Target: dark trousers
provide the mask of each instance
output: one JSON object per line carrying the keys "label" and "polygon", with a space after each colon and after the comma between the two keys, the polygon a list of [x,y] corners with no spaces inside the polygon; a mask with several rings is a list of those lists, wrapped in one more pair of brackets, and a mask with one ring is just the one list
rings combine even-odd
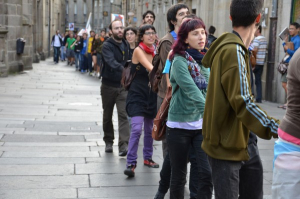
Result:
{"label": "dark trousers", "polygon": [[261,78],[263,71],[263,65],[256,65],[254,70],[253,71],[253,72],[255,76],[256,93],[256,101],[261,101],[262,99],[262,87]]}
{"label": "dark trousers", "polygon": [[263,170],[261,161],[256,143],[252,143],[248,145],[248,151],[250,158],[248,161],[229,161],[216,159],[208,157],[212,170],[212,177],[214,185],[215,199],[263,199]]}
{"label": "dark trousers", "polygon": [[198,171],[197,173],[198,183],[197,199],[211,199],[212,195],[213,186],[212,182],[211,169],[208,162],[207,156],[201,147],[202,141],[203,141],[202,130],[188,130],[172,128],[167,128],[167,141],[169,152],[171,167],[171,173],[170,196],[171,199],[184,199],[184,187],[186,183],[187,165],[190,150],[191,146],[194,149],[197,163]]}
{"label": "dark trousers", "polygon": [[88,53],[88,58],[87,56],[88,60],[88,68],[89,72],[93,72],[92,59],[92,54],[90,53]]}
{"label": "dark trousers", "polygon": [[54,47],[54,62],[58,62],[57,63],[59,62],[60,51],[60,47]]}
{"label": "dark trousers", "polygon": [[127,91],[124,90],[124,88],[117,88],[109,86],[102,84],[101,87],[101,92],[103,112],[103,125],[104,137],[103,139],[105,143],[113,143],[114,141],[114,131],[112,119],[114,106],[116,105],[117,109],[118,117],[119,137],[119,141],[118,145],[119,147],[119,151],[122,151],[127,150],[129,138],[130,137],[129,124],[126,111],[126,105]]}
{"label": "dark trousers", "polygon": [[88,61],[87,57],[83,54],[80,54],[81,58],[80,65],[80,69],[83,70],[87,70]]}

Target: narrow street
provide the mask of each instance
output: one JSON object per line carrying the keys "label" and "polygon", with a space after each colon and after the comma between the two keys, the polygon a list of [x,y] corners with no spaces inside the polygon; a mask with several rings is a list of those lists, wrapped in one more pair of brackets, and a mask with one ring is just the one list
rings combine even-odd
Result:
{"label": "narrow street", "polygon": [[[114,116],[115,138],[114,153],[108,154],[104,152],[104,147],[102,125],[102,106],[100,92],[100,82],[98,78],[79,73],[74,67],[67,66],[65,62],[54,65],[52,57],[37,64],[33,64],[33,70],[27,71],[23,74],[11,75],[6,78],[0,78],[0,199],[64,198],[108,198],[119,199],[123,198],[138,199],[150,199],[154,197],[158,187],[160,169],[153,169],[143,166],[142,153],[142,138],[139,150],[139,157],[136,172],[136,177],[129,179],[123,173],[127,159],[118,156],[118,142],[117,115],[115,109]],[[269,141],[259,140],[258,144],[264,167],[264,199],[271,199],[272,167],[274,140]],[[278,104],[265,102],[260,106],[273,117],[282,119],[285,111],[277,108]],[[153,159],[161,165],[163,161],[161,146],[161,142],[155,142]],[[188,185],[186,185],[186,198],[188,198]]]}

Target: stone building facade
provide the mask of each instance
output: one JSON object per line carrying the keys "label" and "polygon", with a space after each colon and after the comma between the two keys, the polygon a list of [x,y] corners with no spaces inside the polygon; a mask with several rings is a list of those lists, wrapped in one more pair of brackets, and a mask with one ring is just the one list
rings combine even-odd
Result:
{"label": "stone building facade", "polygon": [[[32,62],[39,62],[42,58],[42,60],[51,55],[50,40],[57,29],[58,30],[64,30],[65,8],[65,3],[58,0],[0,0],[0,76],[6,76],[10,73],[19,72],[25,70],[32,69]],[[16,49],[16,40],[22,38],[26,41],[25,43],[24,52],[21,54],[17,54]]]}

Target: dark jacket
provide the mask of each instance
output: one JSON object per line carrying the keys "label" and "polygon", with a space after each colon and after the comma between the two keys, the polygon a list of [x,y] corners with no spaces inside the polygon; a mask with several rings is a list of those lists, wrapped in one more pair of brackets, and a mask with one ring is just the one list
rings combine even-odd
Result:
{"label": "dark jacket", "polygon": [[102,74],[102,83],[108,86],[117,87],[117,88],[121,87],[121,79],[124,66],[128,59],[129,55],[129,51],[130,47],[127,41],[123,39],[122,42],[124,47],[123,51],[120,47],[120,43],[118,43],[112,38],[110,38],[104,42],[102,48],[103,65]]}
{"label": "dark jacket", "polygon": [[210,34],[207,39],[208,41],[207,45],[205,45],[209,48],[213,42],[217,39],[216,37]]}
{"label": "dark jacket", "polygon": [[[51,43],[52,47],[54,44],[55,35],[53,35]],[[63,42],[60,36],[61,35],[58,35],[61,47],[63,44]]]}
{"label": "dark jacket", "polygon": [[76,42],[74,51],[77,53],[80,53],[83,47],[83,39],[79,39],[81,40],[78,42]]}
{"label": "dark jacket", "polygon": [[240,38],[236,35],[232,33],[225,33],[214,42],[202,60],[202,64],[206,67],[211,68],[211,71],[206,99],[205,110],[203,120],[203,138],[202,147],[206,154],[216,159],[236,161],[243,161],[249,159],[247,148],[250,130],[262,139],[270,139],[277,136],[277,132],[279,120],[270,117],[258,106],[254,102],[251,94],[250,81],[249,52]]}

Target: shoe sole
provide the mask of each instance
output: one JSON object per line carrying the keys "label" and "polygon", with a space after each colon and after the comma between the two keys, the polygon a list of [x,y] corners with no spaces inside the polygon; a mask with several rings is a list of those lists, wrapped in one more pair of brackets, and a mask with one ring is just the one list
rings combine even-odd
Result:
{"label": "shoe sole", "polygon": [[145,164],[144,165],[150,168],[159,168],[159,165],[153,166]]}
{"label": "shoe sole", "polygon": [[124,173],[126,175],[129,177],[134,177],[135,175],[135,173],[133,173],[130,171],[125,170]]}
{"label": "shoe sole", "polygon": [[105,150],[106,153],[112,153],[114,151],[112,150]]}
{"label": "shoe sole", "polygon": [[122,157],[127,155],[127,150],[126,153],[122,153],[124,152],[119,153],[119,157],[120,155]]}

